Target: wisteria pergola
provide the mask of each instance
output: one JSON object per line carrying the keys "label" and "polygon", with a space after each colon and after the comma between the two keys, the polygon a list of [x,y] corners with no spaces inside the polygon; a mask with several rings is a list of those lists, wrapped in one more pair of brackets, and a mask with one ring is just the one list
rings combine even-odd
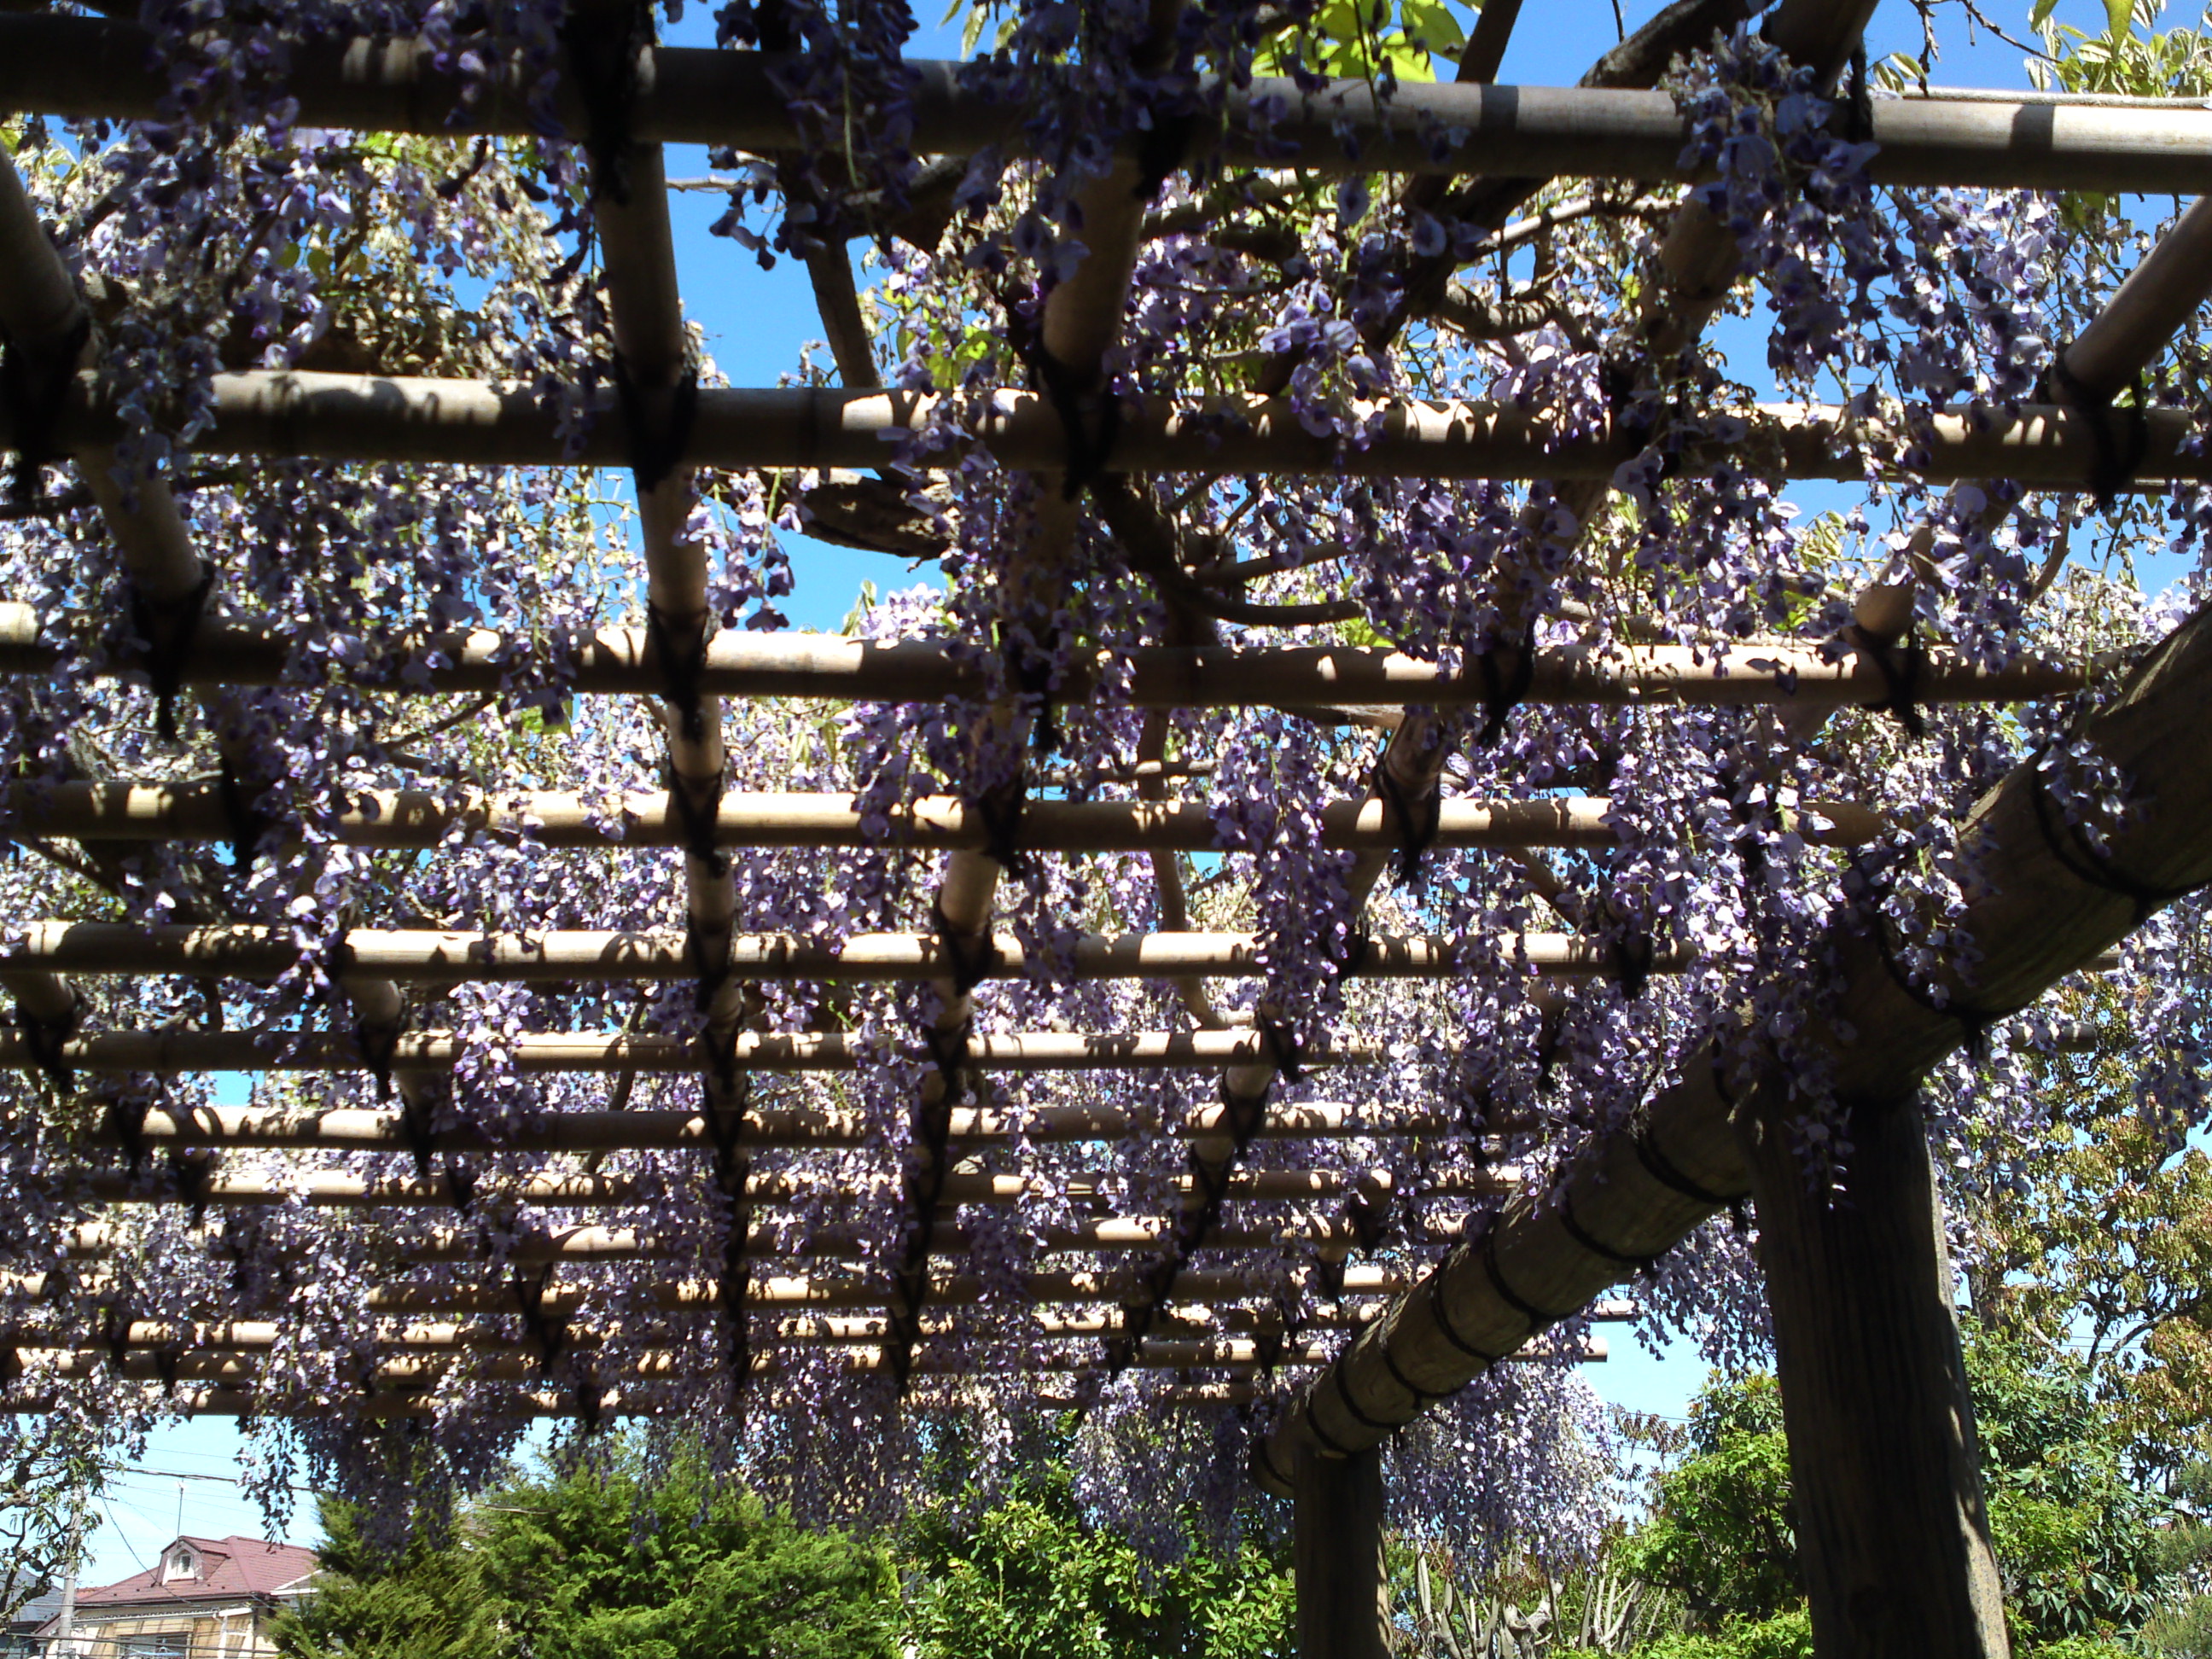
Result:
{"label": "wisteria pergola", "polygon": [[[907,61],[902,6],[731,8],[722,49],[658,48],[649,6],[167,3],[0,14],[0,96],[43,127],[0,167],[0,428],[21,466],[0,641],[9,768],[0,829],[47,861],[9,896],[5,1397],[13,1413],[277,1417],[404,1485],[434,1451],[458,1468],[530,1418],[684,1417],[728,1426],[834,1486],[865,1425],[974,1420],[994,1401],[1150,1421],[1161,1460],[1222,1447],[1296,1506],[1302,1652],[1379,1656],[1381,1444],[1508,1358],[1529,1376],[1594,1355],[1610,1286],[1692,1307],[1745,1246],[1716,1216],[1753,1204],[1822,1655],[2004,1651],[1920,1089],[2092,1041],[2044,993],[2118,960],[2188,994],[2178,933],[2148,970],[2105,954],[2212,875],[2212,623],[2188,616],[2147,652],[2084,602],[2046,635],[2027,616],[2053,585],[2010,521],[2136,496],[2196,526],[2212,460],[2187,375],[2132,393],[2212,290],[2212,219],[2192,206],[2088,316],[1919,398],[1753,406],[1679,372],[1763,234],[1745,191],[1819,204],[1844,273],[1760,269],[1781,313],[1807,285],[1836,300],[1827,349],[1876,331],[1851,219],[1874,191],[2191,193],[2212,175],[2212,112],[2197,101],[1926,93],[1831,103],[1872,4],[1784,0],[1747,36],[1746,0],[1680,0],[1567,90],[1490,85],[1518,6],[1488,0],[1451,84],[1254,75],[1255,41],[1310,26],[1299,8],[1040,7],[975,65]],[[315,178],[412,177],[414,257],[541,211],[569,309],[503,313],[502,356],[321,354],[350,222]],[[808,267],[841,384],[703,385],[680,302],[661,146],[706,143]],[[775,514],[864,547],[945,559],[950,599],[836,637],[767,629]],[[1795,478],[1897,491],[1905,526],[1853,596],[1743,585],[1687,525],[1796,559],[1771,486]],[[1508,256],[1575,218],[1544,191],[1566,178],[1641,227],[1641,296],[1604,346],[1553,313],[1512,313]],[[576,556],[522,583],[520,521],[588,545],[617,520],[498,506],[519,478],[628,469],[636,564],[586,601]],[[1341,323],[1290,311],[1224,384],[1176,379],[1196,308],[1333,257]],[[492,776],[471,723],[607,731],[645,706],[659,736],[620,788],[528,749]],[[156,313],[155,279],[215,250],[100,265],[169,217],[240,239],[198,338]],[[1416,397],[1389,354],[1413,330],[1459,334],[1507,389],[1489,401]],[[929,251],[964,212],[975,280],[1005,303],[976,349],[931,313]],[[873,342],[845,243],[877,238],[908,288],[911,345]],[[1339,208],[1285,251],[1244,219],[1320,179]],[[64,198],[28,157],[115,143],[112,188]],[[1942,326],[1989,332],[2044,297],[1991,276]],[[1335,570],[1269,514],[1212,516],[1294,480]],[[209,1073],[258,1073],[255,1104],[208,1104]],[[88,771],[76,728],[98,730],[138,771]],[[1454,285],[1494,252],[1498,295]],[[1386,174],[1385,235],[1355,240]],[[1007,229],[1002,191],[1044,205]]]}

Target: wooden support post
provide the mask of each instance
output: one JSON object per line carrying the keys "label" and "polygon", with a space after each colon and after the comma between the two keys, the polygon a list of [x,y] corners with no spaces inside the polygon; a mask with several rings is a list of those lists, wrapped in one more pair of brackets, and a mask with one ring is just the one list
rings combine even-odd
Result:
{"label": "wooden support post", "polygon": [[1383,1569],[1381,1453],[1372,1448],[1336,1458],[1313,1449],[1300,1452],[1294,1478],[1295,1567],[1298,1659],[1388,1659],[1388,1588]]}
{"label": "wooden support post", "polygon": [[1965,1380],[1952,1278],[1922,1115],[1915,1097],[1856,1103],[1841,1127],[1851,1147],[1843,1192],[1832,1195],[1808,1182],[1778,1088],[1757,1091],[1741,1124],[1755,1195],[1790,1450],[1798,1544],[1819,1659],[2002,1659],[2010,1653],[1978,1463],[1977,1435]]}

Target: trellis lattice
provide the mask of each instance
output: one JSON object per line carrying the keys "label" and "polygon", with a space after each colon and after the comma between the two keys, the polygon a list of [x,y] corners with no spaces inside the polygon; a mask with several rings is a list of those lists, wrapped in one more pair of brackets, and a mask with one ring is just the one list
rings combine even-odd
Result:
{"label": "trellis lattice", "polygon": [[[1008,100],[978,71],[753,30],[761,50],[657,48],[648,9],[584,0],[461,29],[442,8],[317,9],[294,21],[156,5],[146,22],[32,12],[0,15],[0,96],[72,128],[0,168],[0,434],[27,473],[0,656],[10,742],[0,832],[46,860],[14,898],[0,968],[14,999],[3,1409],[295,1416],[386,1454],[410,1419],[463,1449],[538,1417],[678,1416],[824,1450],[858,1417],[1171,1407],[1235,1425],[1278,1488],[1300,1456],[1360,1451],[1499,1361],[1602,1358],[1585,1322],[1638,1312],[1595,1296],[1631,1277],[1680,1304],[1660,1258],[1750,1189],[1730,1114],[1809,1073],[1905,1092],[1960,1042],[2023,1012],[2005,1053],[2085,1047],[2094,1035],[2035,999],[2210,872],[2185,829],[2192,750],[2171,714],[2203,651],[2192,622],[2143,668],[2146,634],[2081,605],[2046,628],[2032,613],[2052,586],[2004,525],[2032,499],[2204,519],[2202,413],[2173,383],[2113,408],[2197,310],[2212,222],[2191,207],[2033,379],[2002,363],[1947,394],[1753,404],[1692,366],[1750,246],[1697,98],[1753,82],[1741,6],[1673,7],[1577,90],[1495,88],[1472,48],[1449,86],[1223,73],[1224,9],[1128,8]],[[465,240],[494,237],[483,191],[535,177],[547,266],[512,337],[332,369],[332,273],[160,381],[165,303],[99,264],[175,195],[179,155],[207,191],[288,169],[470,206]],[[2212,174],[2212,115],[2191,100],[1886,99],[1823,165],[1868,189],[2192,191]],[[743,151],[814,282],[843,387],[709,386],[680,300],[664,144]],[[1134,337],[1180,281],[1234,297],[1270,194],[1405,175],[1372,287],[1318,214],[1352,292],[1340,333],[1242,341],[1235,376],[1180,368]],[[1645,300],[1607,349],[1553,320],[1518,331],[1575,370],[1540,386],[1452,273],[1538,236],[1510,216],[1563,177],[1639,205]],[[947,568],[949,598],[886,604],[849,639],[775,629],[770,498],[798,524]],[[903,238],[949,176],[998,311],[979,346],[917,300],[875,346],[843,242]],[[1818,569],[1764,490],[1780,479],[1844,480],[1902,504],[1893,541]],[[1784,0],[1764,34],[1824,111],[1869,8]],[[1304,478],[1304,524],[1242,561],[1227,497]],[[366,244],[337,206],[284,223],[297,263]],[[2115,814],[2092,753],[2103,733],[2160,811]],[[824,182],[822,76],[842,88],[848,178]],[[1790,568],[1759,594],[1732,591],[1728,536]],[[1066,112],[1105,86],[1105,143],[1075,144]],[[2088,777],[2061,805],[2087,851],[2048,830],[2062,762]],[[77,176],[106,141],[129,158],[104,196]],[[252,1104],[210,1104],[206,1076],[258,1073]],[[570,506],[626,468],[632,512]],[[1409,331],[1462,356],[1425,380]],[[497,506],[537,474],[580,493]],[[247,224],[237,271],[280,262]],[[1697,513],[1725,528],[1670,565]],[[410,264],[445,252],[427,204]]]}

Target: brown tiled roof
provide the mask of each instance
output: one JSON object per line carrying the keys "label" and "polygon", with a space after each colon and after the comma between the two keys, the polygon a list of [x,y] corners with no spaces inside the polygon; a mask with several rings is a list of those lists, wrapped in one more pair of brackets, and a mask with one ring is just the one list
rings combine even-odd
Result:
{"label": "brown tiled roof", "polygon": [[186,1534],[173,1541],[190,1543],[201,1557],[198,1576],[161,1583],[161,1563],[114,1584],[79,1590],[79,1606],[85,1608],[131,1603],[238,1597],[274,1592],[308,1575],[315,1566],[315,1554],[311,1549],[235,1535],[217,1539]]}

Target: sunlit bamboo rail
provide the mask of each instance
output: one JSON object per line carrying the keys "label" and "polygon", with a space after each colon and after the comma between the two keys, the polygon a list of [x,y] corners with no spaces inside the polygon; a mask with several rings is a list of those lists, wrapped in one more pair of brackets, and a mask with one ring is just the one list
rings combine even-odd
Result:
{"label": "sunlit bamboo rail", "polygon": [[[501,1259],[525,1266],[691,1259],[713,1252],[703,1241],[642,1228],[580,1225],[554,1230],[528,1227],[500,1245]],[[1140,1215],[1044,1225],[1035,1230],[1042,1255],[1102,1254],[1156,1250],[1172,1235],[1173,1218]],[[1360,1248],[1364,1236],[1347,1220],[1295,1217],[1276,1223],[1239,1222],[1218,1228],[1210,1236],[1209,1249],[1270,1252],[1300,1247]],[[489,1260],[486,1241],[477,1229],[426,1222],[411,1237],[396,1236],[389,1250],[396,1261],[421,1264],[478,1262]],[[754,1256],[779,1260],[860,1261],[869,1259],[866,1240],[854,1230],[830,1226],[816,1227],[802,1251],[786,1247],[773,1224],[763,1222],[754,1227],[748,1245]],[[59,1248],[71,1260],[94,1261],[107,1257],[131,1236],[108,1222],[88,1222],[69,1231]],[[1449,1243],[1459,1236],[1460,1218],[1419,1217],[1398,1230],[1418,1243]],[[957,1260],[973,1242],[963,1227],[939,1226],[932,1249],[935,1255]],[[210,1248],[221,1249],[219,1237],[210,1234]]]}
{"label": "sunlit bamboo rail", "polygon": [[[384,1389],[368,1394],[339,1389],[288,1395],[227,1387],[171,1386],[149,1380],[143,1396],[149,1409],[187,1418],[308,1418],[337,1414],[371,1420],[429,1417],[439,1409],[434,1400],[421,1391]],[[609,1420],[665,1416],[693,1409],[685,1398],[639,1385],[626,1390],[588,1384],[565,1391],[550,1387],[520,1389],[487,1406],[484,1414],[491,1419]],[[1285,1379],[1252,1367],[1219,1367],[1251,1372],[1259,1381],[1204,1382],[1178,1381],[1146,1389],[1146,1402],[1164,1408],[1206,1410],[1256,1403],[1277,1393]],[[932,1372],[915,1377],[905,1397],[914,1408],[933,1413],[957,1415],[982,1410],[994,1388],[991,1378]],[[1045,1411],[1078,1409],[1095,1403],[1096,1394],[1081,1391],[1058,1392],[1048,1387],[1036,1392],[1036,1407]],[[1602,1363],[1602,1343],[1593,1342],[1589,1349],[1564,1352],[1537,1346],[1525,1358],[1542,1363]],[[27,1413],[50,1410],[55,1396],[32,1389],[0,1401],[0,1409]]]}
{"label": "sunlit bamboo rail", "polygon": [[[520,1307],[511,1285],[477,1282],[390,1282],[368,1286],[362,1297],[363,1311],[378,1317],[432,1317],[450,1322],[474,1316],[515,1316]],[[853,1274],[787,1275],[770,1272],[755,1276],[748,1290],[747,1306],[762,1315],[792,1310],[881,1310],[889,1288],[881,1279]],[[1210,1310],[1236,1320],[1275,1313],[1285,1276],[1273,1269],[1193,1267],[1178,1280],[1184,1292],[1171,1305],[1177,1317],[1199,1317]],[[1316,1329],[1348,1328],[1363,1323],[1383,1298],[1413,1283],[1413,1273],[1399,1265],[1350,1263],[1329,1287],[1341,1294],[1316,1297],[1304,1321]],[[1026,1275],[1025,1288],[1037,1308],[1091,1307],[1116,1302],[1128,1289],[1119,1273],[1041,1271]],[[723,1301],[720,1279],[653,1281],[624,1287],[620,1305],[659,1316],[711,1312]],[[553,1280],[537,1292],[536,1304],[542,1316],[568,1319],[609,1306],[604,1288],[582,1281]],[[933,1274],[929,1304],[935,1310],[968,1306],[987,1299],[991,1291],[975,1274]],[[47,1300],[62,1287],[45,1273],[0,1273],[0,1291],[33,1304]],[[1595,1322],[1621,1322],[1638,1316],[1634,1302],[1618,1298],[1590,1304],[1586,1317]],[[102,1274],[87,1274],[69,1287],[89,1297],[112,1296],[118,1288]],[[138,1321],[148,1333],[170,1328],[157,1322]]]}
{"label": "sunlit bamboo rail", "polygon": [[[356,929],[346,933],[328,952],[333,973],[373,975],[412,983],[507,982],[544,984],[689,980],[699,971],[685,936],[678,932],[559,930],[519,933]],[[106,975],[183,974],[272,981],[299,965],[302,954],[289,930],[252,926],[140,926],[121,923],[33,921],[24,926],[20,943],[0,947],[0,969]],[[836,942],[786,934],[738,935],[730,942],[730,971],[757,981],[890,981],[933,980],[945,972],[945,948],[933,934],[862,933]],[[1079,980],[1246,975],[1264,971],[1262,941],[1249,933],[1085,934],[1055,969]],[[1381,978],[1449,978],[1457,973],[1460,941],[1438,936],[1395,935],[1367,939],[1345,964],[1347,975]],[[1573,935],[1529,934],[1497,942],[1536,972],[1589,977],[1614,971],[1613,954]],[[1007,933],[994,937],[998,957],[988,976],[1019,979],[1031,968],[1021,941]],[[1681,952],[1661,951],[1652,970],[1675,971],[1685,963]]]}
{"label": "sunlit bamboo rail", "polygon": [[[1506,404],[1422,400],[1352,404],[1346,416],[1363,433],[1358,446],[1314,435],[1291,400],[1220,393],[1187,400],[1130,399],[1120,412],[1108,468],[1120,473],[1183,472],[1517,480],[1607,480],[1643,450],[1647,434],[1631,426],[1568,438],[1541,416]],[[197,453],[337,461],[491,465],[625,465],[629,437],[611,393],[589,399],[594,419],[579,454],[570,447],[561,415],[532,387],[507,382],[251,369],[212,377],[213,421],[192,445]],[[1934,483],[2008,477],[2029,487],[2084,488],[2100,472],[2101,436],[2095,418],[2062,404],[2029,403],[2002,410],[1940,409],[1892,428],[1833,406],[1759,405],[1717,418],[1712,461],[1779,478],[1860,481],[1869,470]],[[864,469],[883,463],[899,439],[947,413],[930,393],[816,387],[701,389],[686,449],[689,463],[719,469]],[[1000,392],[977,419],[976,440],[1002,466],[1048,472],[1066,461],[1061,417],[1039,394]],[[2143,421],[2142,458],[2127,486],[2144,489],[2212,477],[2212,458],[2195,449],[2190,410],[2153,408]],[[99,448],[124,435],[120,422],[82,379],[52,430],[70,448]],[[953,451],[918,457],[920,466],[954,465]],[[18,448],[21,436],[0,420],[0,447]]]}
{"label": "sunlit bamboo rail", "polygon": [[[143,1176],[112,1171],[81,1172],[42,1184],[42,1189],[60,1200],[108,1204],[179,1204],[211,1207],[285,1205],[362,1209],[382,1207],[465,1207],[476,1203],[514,1203],[552,1209],[654,1206],[665,1202],[668,1182],[659,1174],[547,1174],[513,1182],[489,1175],[469,1185],[442,1171],[420,1176],[372,1176],[327,1171],[298,1171],[285,1176],[199,1172],[185,1180],[163,1170]],[[1121,1187],[1120,1176],[1079,1172],[1052,1176],[955,1172],[945,1176],[939,1206],[1012,1206],[1061,1194],[1078,1204],[1110,1197]],[[1227,1196],[1243,1202],[1311,1200],[1340,1195],[1362,1184],[1387,1194],[1393,1183],[1389,1171],[1239,1170],[1228,1176]],[[763,1205],[794,1204],[837,1189],[834,1179],[821,1175],[756,1170],[745,1181],[744,1197]],[[1425,1180],[1425,1192],[1446,1196],[1496,1196],[1514,1188],[1519,1172],[1507,1167],[1437,1170]],[[1188,1195],[1195,1184],[1188,1176],[1168,1183],[1169,1189]]]}
{"label": "sunlit bamboo rail", "polygon": [[[548,848],[610,848],[683,846],[686,829],[665,792],[639,792],[603,800],[545,791],[486,795],[416,789],[358,792],[343,811],[317,823],[342,846],[398,849],[433,848],[455,836],[511,836]],[[875,819],[858,810],[849,794],[726,793],[714,816],[714,841],[720,848],[982,849],[990,833],[980,811],[955,797],[931,797],[891,808]],[[0,808],[0,836],[123,842],[227,840],[235,830],[217,784],[65,783],[17,787]],[[1025,852],[1207,851],[1219,844],[1211,805],[1203,801],[1042,801],[1024,805],[1019,836]],[[1443,848],[1537,847],[1595,849],[1616,844],[1605,797],[1561,796],[1516,800],[1450,799],[1441,803],[1433,846]],[[1401,840],[1380,801],[1340,799],[1322,808],[1322,845],[1340,851],[1395,851]],[[1808,842],[1849,846],[1875,838],[1885,827],[1877,812],[1853,803],[1814,802],[1790,817]]]}
{"label": "sunlit bamboo rail", "polygon": [[[1711,648],[1624,644],[1541,648],[1530,665],[1522,701],[1541,703],[1834,707],[1881,704],[1895,693],[1881,665],[1852,648],[1799,641],[1761,641],[1718,658]],[[1304,709],[1483,706],[1492,694],[1478,664],[1444,665],[1373,647],[1139,647],[1118,655],[1129,670],[1117,696],[1147,708],[1276,706]],[[987,696],[992,690],[975,661],[936,641],[866,641],[834,635],[724,633],[710,640],[697,678],[705,695],[857,702],[911,702]],[[536,678],[585,695],[653,695],[666,678],[647,629],[612,628],[556,639],[554,656],[526,635],[486,629],[397,639],[392,661],[361,679],[392,690],[496,694]],[[2027,660],[1990,670],[1930,647],[1915,673],[1911,694],[1923,703],[2013,702],[2065,695],[2087,684],[2095,666]],[[212,620],[196,632],[177,669],[185,685],[272,685],[283,682],[290,647],[281,631]],[[62,659],[35,611],[18,602],[0,602],[0,673],[46,675]],[[1094,677],[1077,664],[1054,695],[1066,701],[1090,697]]]}
{"label": "sunlit bamboo rail", "polygon": [[[85,1033],[54,1044],[51,1056],[73,1069],[93,1073],[321,1072],[369,1070],[373,1061],[352,1031],[169,1030]],[[1250,1031],[1131,1031],[1109,1033],[1035,1032],[979,1036],[974,1041],[977,1064],[993,1070],[1017,1072],[1216,1067],[1247,1062],[1260,1054],[1261,1039]],[[685,1073],[698,1069],[702,1051],[696,1038],[647,1033],[539,1032],[500,1036],[498,1046],[514,1070],[525,1073]],[[914,1056],[911,1048],[830,1033],[744,1033],[739,1034],[728,1059],[738,1070],[767,1073],[853,1071]],[[453,1030],[416,1030],[404,1033],[374,1061],[395,1071],[450,1071],[467,1060],[472,1044]],[[241,1139],[238,1144],[307,1146],[326,1136],[351,1144],[390,1139],[402,1132],[397,1114],[319,1114],[283,1139]],[[644,1112],[623,1112],[562,1128],[556,1123],[500,1146],[531,1146],[528,1135],[544,1133],[550,1145],[599,1147],[590,1137],[659,1120]],[[769,1112],[763,1122],[783,1122],[793,1134],[841,1135],[826,1115]],[[41,1060],[23,1036],[0,1031],[0,1066],[36,1066]],[[1323,1066],[1371,1062],[1374,1052],[1353,1046],[1316,1051],[1310,1063]],[[238,1115],[216,1108],[199,1115],[206,1127],[232,1121]],[[671,1130],[677,1140],[647,1139],[641,1146],[682,1144],[685,1131]],[[455,1146],[477,1144],[465,1131],[455,1131]],[[179,1125],[176,1134],[197,1139],[195,1126]]]}
{"label": "sunlit bamboo rail", "polygon": [[[258,1148],[328,1152],[411,1152],[416,1143],[403,1115],[394,1109],[208,1107],[152,1109],[132,1133],[146,1146],[221,1149]],[[674,1150],[711,1144],[702,1115],[690,1110],[640,1108],[553,1113],[499,1131],[472,1126],[433,1129],[428,1144],[438,1152],[574,1152]],[[1286,1140],[1407,1137],[1446,1138],[1478,1129],[1493,1134],[1529,1127],[1534,1120],[1522,1116],[1466,1117],[1449,1109],[1272,1101],[1255,1138]],[[1139,1127],[1132,1115],[1122,1108],[1048,1105],[1024,1110],[965,1106],[953,1109],[947,1133],[951,1141],[981,1146],[1004,1143],[1017,1135],[1033,1145],[1121,1140]],[[848,1148],[868,1144],[872,1127],[855,1113],[763,1104],[752,1115],[752,1145],[775,1149]],[[1224,1108],[1213,1105],[1191,1110],[1178,1130],[1189,1137],[1219,1134]],[[1365,1063],[1369,1053],[1352,1046],[1316,1057],[1315,1064]],[[988,1039],[978,1038],[979,1066],[1004,1070]],[[1208,1032],[1194,1035],[1231,1041],[1235,1054],[1249,1037]],[[159,1072],[161,1066],[135,1066],[128,1069]]]}
{"label": "sunlit bamboo rail", "polygon": [[[1663,182],[1696,178],[1680,161],[1689,138],[1687,123],[1664,92],[1402,82],[1386,107],[1366,81],[1328,81],[1310,90],[1288,80],[1260,77],[1226,91],[1221,127],[1194,126],[1186,154],[1306,170],[1599,177]],[[1873,174],[1880,182],[2014,188],[2193,192],[2212,183],[2212,112],[2183,98],[2146,106],[1984,94],[1970,98],[1925,97],[1872,105]],[[535,136],[542,118],[530,103],[534,67],[501,65],[465,105],[461,76],[437,67],[430,46],[410,40],[320,40],[296,47],[286,88],[300,101],[301,124],[460,137],[483,132]],[[116,119],[158,118],[168,82],[152,60],[152,36],[134,23],[34,14],[0,17],[0,99],[24,112]],[[804,141],[773,78],[775,59],[755,52],[659,46],[640,53],[633,132],[637,140],[777,152]],[[957,63],[908,60],[914,81],[912,147],[917,154],[969,155],[988,145],[1020,154],[1027,109],[963,88]],[[572,132],[591,125],[573,80],[563,76],[554,102]]]}

